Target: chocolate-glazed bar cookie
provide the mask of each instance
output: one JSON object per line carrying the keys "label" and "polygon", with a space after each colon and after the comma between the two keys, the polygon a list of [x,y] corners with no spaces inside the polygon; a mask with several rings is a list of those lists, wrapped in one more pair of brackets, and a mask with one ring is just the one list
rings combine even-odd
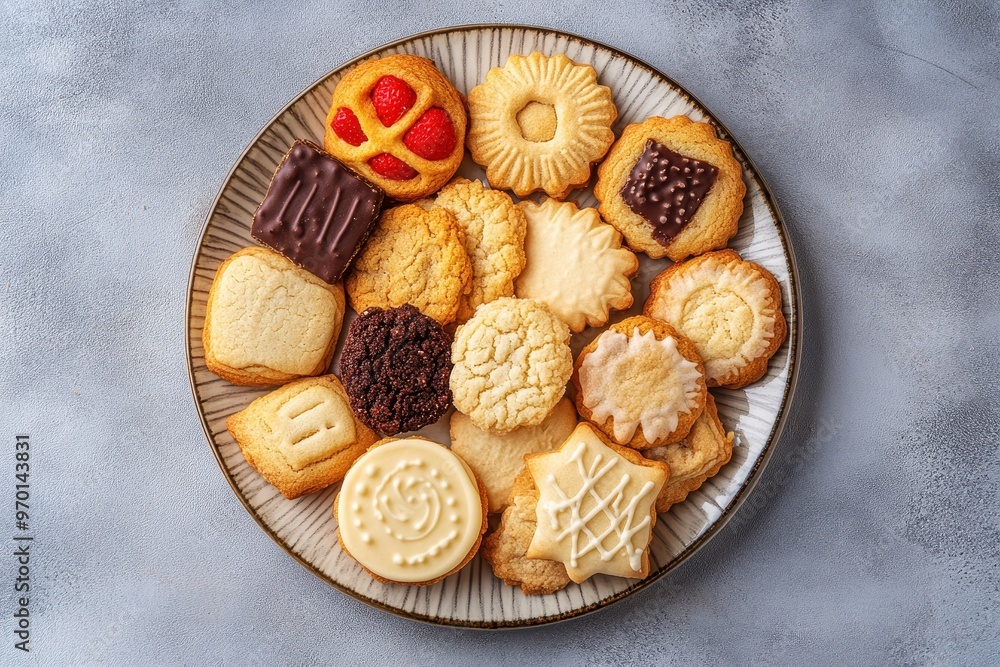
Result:
{"label": "chocolate-glazed bar cookie", "polygon": [[251,231],[253,237],[328,283],[338,282],[369,234],[378,216],[383,198],[382,191],[348,169],[334,158],[309,142],[297,140],[278,166],[263,201],[255,213]]}

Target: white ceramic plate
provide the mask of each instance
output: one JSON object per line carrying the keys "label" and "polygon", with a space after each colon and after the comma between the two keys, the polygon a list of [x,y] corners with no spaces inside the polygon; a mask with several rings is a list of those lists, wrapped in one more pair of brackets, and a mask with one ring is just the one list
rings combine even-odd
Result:
{"label": "white ceramic plate", "polygon": [[[718,531],[747,496],[769,458],[790,400],[799,340],[798,301],[792,253],[771,195],[756,169],[722,125],[684,89],[653,67],[612,48],[572,35],[542,28],[490,25],[449,28],[410,37],[372,51],[330,72],[284,107],[251,143],[230,172],[209,214],[192,265],[189,284],[187,350],[192,391],[208,440],[230,485],[261,527],[283,548],[316,575],[341,590],[376,607],[414,619],[444,624],[490,628],[532,625],[574,617],[608,605],[653,582],[693,554]],[[253,213],[262,199],[277,164],[296,138],[310,139],[322,145],[325,118],[334,87],[347,67],[369,56],[409,53],[431,58],[464,95],[483,79],[490,68],[503,65],[511,53],[527,54],[537,50],[549,55],[560,53],[596,68],[601,83],[611,88],[620,114],[614,129],[618,135],[626,125],[653,116],[685,115],[714,124],[720,136],[730,140],[743,167],[747,190],[739,232],[729,246],[770,270],[782,285],[784,312],[790,326],[789,339],[773,358],[766,377],[744,390],[715,390],[721,421],[737,434],[731,463],[657,522],[650,551],[651,573],[642,581],[600,576],[548,596],[528,596],[496,579],[480,555],[458,573],[428,588],[376,583],[338,546],[332,506],[338,487],[289,501],[251,469],[225,428],[225,419],[268,390],[233,386],[206,370],[201,337],[208,292],[217,267],[231,254],[254,243],[249,234]],[[639,312],[648,294],[649,280],[670,263],[651,260],[642,255],[641,270],[633,285],[635,305],[628,313],[614,313],[613,322]],[[447,417],[421,432],[441,442],[448,442]],[[483,179],[483,171],[467,158],[458,174]],[[570,196],[582,205],[596,205],[589,188]],[[590,330],[574,338],[574,353],[600,332]]]}

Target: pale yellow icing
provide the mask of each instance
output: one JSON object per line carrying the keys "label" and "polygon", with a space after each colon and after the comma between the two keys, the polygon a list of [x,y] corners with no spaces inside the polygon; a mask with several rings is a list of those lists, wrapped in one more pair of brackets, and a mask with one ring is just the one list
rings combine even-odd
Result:
{"label": "pale yellow icing", "polygon": [[480,537],[484,509],[475,477],[464,461],[442,445],[421,439],[402,439],[373,448],[356,461],[345,477],[338,502],[338,520],[341,538],[348,552],[367,569],[384,578],[399,582],[421,582],[435,579],[448,573],[462,563]]}
{"label": "pale yellow icing", "polygon": [[680,415],[695,409],[700,391],[699,381],[701,376],[696,363],[688,360],[678,351],[676,341],[671,335],[659,341],[652,330],[642,335],[636,327],[630,336],[610,329],[600,336],[596,349],[585,357],[579,371],[583,403],[593,414],[593,420],[599,424],[613,416],[614,440],[623,444],[631,440],[640,425],[646,440],[652,442],[667,436],[677,428]]}

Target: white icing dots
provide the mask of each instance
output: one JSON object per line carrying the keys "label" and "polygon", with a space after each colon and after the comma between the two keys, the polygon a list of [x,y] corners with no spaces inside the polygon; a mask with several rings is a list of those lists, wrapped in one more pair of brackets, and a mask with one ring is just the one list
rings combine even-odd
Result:
{"label": "white icing dots", "polygon": [[[369,570],[392,581],[419,582],[438,578],[456,568],[468,555],[479,536],[483,518],[483,506],[475,478],[461,459],[441,445],[420,439],[405,439],[372,448],[348,471],[339,503],[338,517],[341,538],[348,552]],[[376,545],[369,532],[361,532],[362,527],[387,535],[387,539]],[[369,479],[369,487],[356,479]]]}

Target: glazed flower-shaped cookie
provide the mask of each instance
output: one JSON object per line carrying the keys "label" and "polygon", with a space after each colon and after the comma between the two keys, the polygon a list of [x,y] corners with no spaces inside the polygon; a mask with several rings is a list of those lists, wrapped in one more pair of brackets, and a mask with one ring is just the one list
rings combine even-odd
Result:
{"label": "glazed flower-shaped cookie", "polygon": [[654,116],[641,123],[628,125],[599,168],[594,193],[600,204],[599,210],[603,218],[622,232],[629,246],[654,258],[668,257],[674,261],[724,247],[737,230],[745,193],[741,165],[734,157],[729,143],[718,138],[712,126],[706,123],[694,122],[685,116],[676,116],[669,119]]}
{"label": "glazed flower-shaped cookie", "polygon": [[707,393],[703,367],[693,344],[669,325],[638,315],[613,325],[582,350],[577,360],[573,381],[576,388],[576,405],[581,416],[595,424],[617,443],[641,450],[679,441],[685,437],[704,408]]}
{"label": "glazed flower-shaped cookie", "polygon": [[469,319],[479,305],[514,294],[514,281],[525,266],[524,240],[526,229],[525,215],[505,192],[484,187],[480,181],[457,178],[438,192],[434,199],[422,200],[416,203],[427,209],[437,206],[450,212],[464,233],[465,247],[472,266],[471,290],[460,298],[457,322],[462,323]]}
{"label": "glazed flower-shaped cookie", "polygon": [[644,315],[669,323],[693,342],[705,365],[708,386],[739,388],[758,380],[765,374],[769,360],[782,344],[787,333],[787,326],[781,308],[781,293],[779,284],[772,274],[758,264],[743,259],[731,249],[708,253],[670,267],[654,278],[650,286],[650,295],[644,306]]}
{"label": "glazed flower-shaped cookie", "polygon": [[388,196],[399,201],[410,201],[424,197],[437,190],[453,176],[462,160],[467,118],[461,97],[452,84],[428,59],[410,55],[400,54],[363,62],[344,75],[334,90],[324,142],[326,150],[385,191]]}
{"label": "glazed flower-shaped cookie", "polygon": [[670,475],[657,499],[656,507],[658,512],[667,512],[673,504],[683,502],[690,492],[697,490],[707,479],[715,475],[731,459],[734,434],[726,432],[719,419],[714,398],[708,393],[705,409],[693,426],[687,437],[677,443],[644,451],[645,458],[666,462],[670,469]]}
{"label": "glazed flower-shaped cookie", "polygon": [[572,353],[569,346],[570,332],[567,326],[552,313],[544,303],[534,300],[502,298],[479,307],[471,319],[457,329],[452,350],[453,367],[450,379],[456,409],[468,416],[477,427],[496,433],[505,433],[523,426],[534,426],[543,422],[563,395],[566,383],[572,373]]}
{"label": "glazed flower-shaped cookie", "polygon": [[614,139],[611,127],[618,115],[609,88],[598,84],[596,72],[591,66],[575,63],[562,53],[549,58],[535,51],[529,56],[511,55],[504,67],[490,70],[484,83],[477,86],[469,93],[470,126],[467,141],[473,160],[487,168],[487,178],[493,187],[513,190],[520,198],[539,190],[561,200],[574,188],[586,184],[590,177],[592,164],[603,157]]}
{"label": "glazed flower-shaped cookie", "polygon": [[546,198],[540,205],[529,201],[519,203],[529,224],[525,243],[526,267],[516,281],[516,294],[522,298],[532,298],[542,300],[576,333],[588,326],[602,326],[607,322],[609,311],[627,309],[633,304],[630,279],[638,271],[638,259],[633,253],[621,246],[621,235],[611,226],[602,221],[596,209],[588,208],[580,209],[573,202],[559,202]]}

